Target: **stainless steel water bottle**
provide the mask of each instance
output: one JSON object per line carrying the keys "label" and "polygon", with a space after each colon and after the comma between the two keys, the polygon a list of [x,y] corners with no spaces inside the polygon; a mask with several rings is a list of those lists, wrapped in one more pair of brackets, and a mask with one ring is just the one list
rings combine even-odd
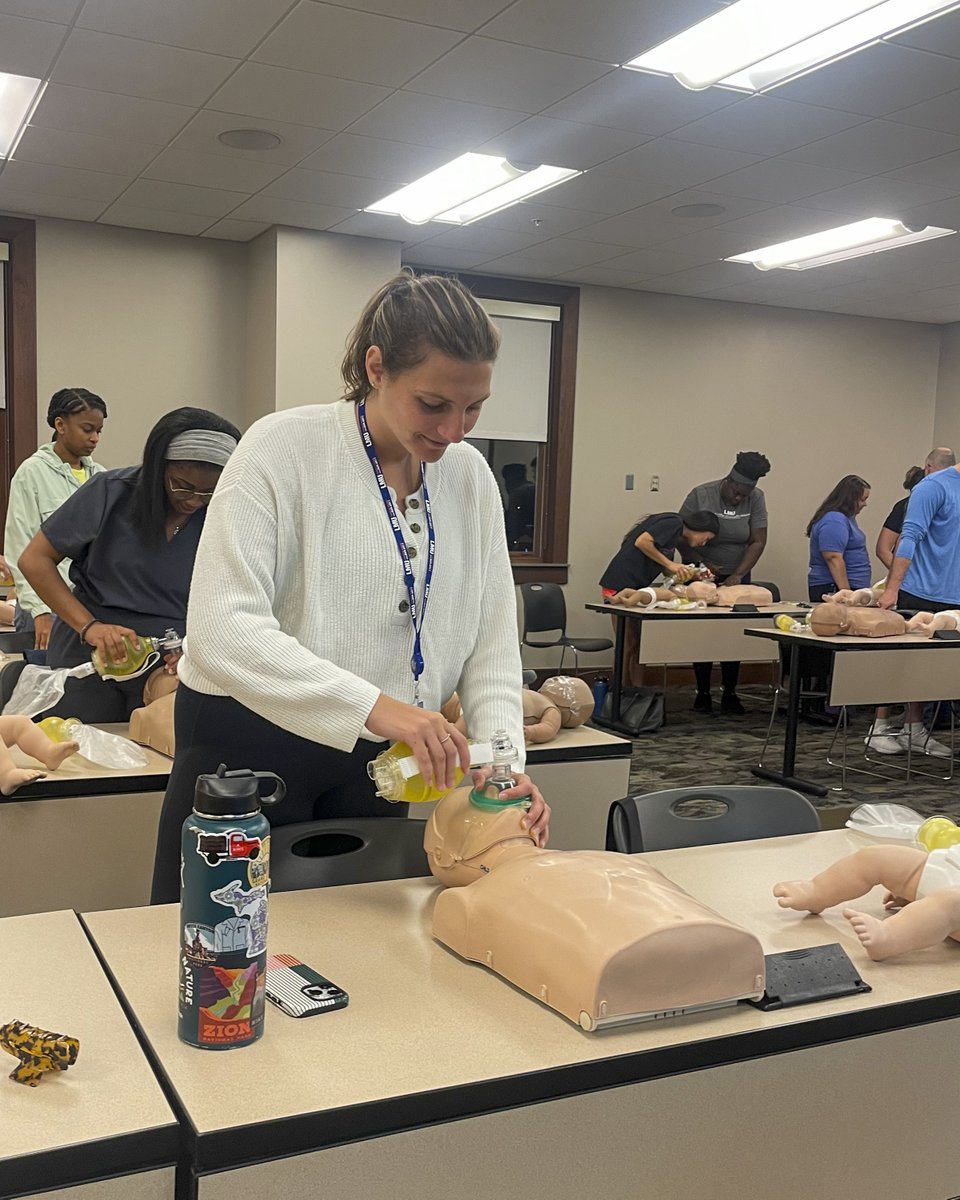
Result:
{"label": "stainless steel water bottle", "polygon": [[[193,810],[183,824],[181,851],[180,971],[178,1036],[187,1044],[206,1049],[227,1049],[250,1044],[262,1035],[264,1022],[268,892],[270,881],[270,825],[261,812],[261,804],[277,803],[286,794],[284,782],[272,773],[243,770],[227,771],[222,763],[215,774],[197,777]],[[274,791],[262,797],[259,790],[263,781],[274,781]]]}

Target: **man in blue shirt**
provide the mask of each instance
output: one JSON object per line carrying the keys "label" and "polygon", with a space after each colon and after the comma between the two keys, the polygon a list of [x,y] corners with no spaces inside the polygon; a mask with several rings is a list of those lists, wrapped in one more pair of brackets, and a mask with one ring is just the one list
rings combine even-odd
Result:
{"label": "man in blue shirt", "polygon": [[[942,464],[946,469],[936,469],[916,485],[911,495],[886,588],[879,600],[880,608],[898,607],[934,612],[960,608],[960,467]],[[951,451],[943,451],[948,461],[954,458]],[[933,451],[930,460],[939,452]]]}

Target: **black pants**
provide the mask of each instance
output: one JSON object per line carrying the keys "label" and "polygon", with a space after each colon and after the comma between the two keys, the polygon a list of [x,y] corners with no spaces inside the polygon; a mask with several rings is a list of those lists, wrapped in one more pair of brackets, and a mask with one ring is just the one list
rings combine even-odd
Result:
{"label": "black pants", "polygon": [[954,611],[960,608],[960,604],[949,602],[944,602],[922,598],[901,589],[898,596],[897,608],[936,613],[946,611]]}
{"label": "black pants", "polygon": [[[740,665],[738,661],[721,662],[721,679],[723,691],[728,692],[735,692],[739,679]],[[697,662],[693,664],[695,676],[697,692],[701,694],[710,692],[713,664],[708,662]],[[751,577],[749,572],[740,582],[747,584],[751,582]],[[718,577],[716,583],[721,586],[727,577]]]}
{"label": "black pants", "polygon": [[386,745],[360,740],[352,752],[338,751],[285,731],[229,697],[207,696],[180,684],[175,705],[176,753],[160,817],[151,900],[153,904],[176,902],[180,894],[180,848],[182,823],[191,811],[197,775],[215,772],[221,762],[230,769],[247,768],[277,773],[286,783],[286,798],[276,807],[263,810],[273,826],[328,818],[351,817],[406,817],[408,804],[393,804],[377,796],[365,767]]}
{"label": "black pants", "polygon": [[[127,681],[104,680],[97,673],[77,680],[73,678],[66,680],[64,695],[59,702],[40,716],[76,717],[85,724],[127,723],[133,710],[143,705],[143,690],[149,674]],[[47,665],[51,667],[73,667],[90,661],[91,647],[81,642],[78,634],[57,617],[53,625],[46,655]]]}

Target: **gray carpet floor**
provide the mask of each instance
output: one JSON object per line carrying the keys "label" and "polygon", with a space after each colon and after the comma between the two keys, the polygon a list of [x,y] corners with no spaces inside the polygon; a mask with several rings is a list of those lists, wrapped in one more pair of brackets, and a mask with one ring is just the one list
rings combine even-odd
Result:
{"label": "gray carpet floor", "polygon": [[[667,694],[666,722],[659,732],[634,738],[630,782],[631,794],[677,787],[763,784],[749,772],[758,762],[769,719],[771,698],[768,688],[744,686],[739,693],[748,711],[745,716],[720,716],[717,689],[714,714],[703,715],[692,712],[693,689],[670,689]],[[956,779],[950,781],[914,774],[909,781],[885,764],[878,768],[863,760],[863,737],[872,718],[866,710],[852,714],[847,750],[847,763],[884,771],[889,779],[848,773],[844,790],[839,790],[840,770],[825,761],[834,730],[801,722],[798,741],[797,774],[831,788],[825,798],[808,797],[819,810],[825,827],[842,823],[849,809],[861,803],[894,802],[907,805],[925,815],[944,814],[960,821],[960,762]],[[778,770],[782,760],[784,720],[778,716],[764,764]],[[942,777],[950,768],[947,760],[913,756],[916,771],[930,771]],[[938,732],[938,739],[949,744],[949,730]],[[832,757],[840,760],[839,738]],[[897,757],[887,761],[903,765],[906,758]],[[960,753],[960,728],[956,747]]]}

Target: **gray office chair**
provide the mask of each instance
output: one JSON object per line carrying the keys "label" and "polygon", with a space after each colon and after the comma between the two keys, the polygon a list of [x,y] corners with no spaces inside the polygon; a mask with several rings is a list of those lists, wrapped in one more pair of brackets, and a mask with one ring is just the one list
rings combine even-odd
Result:
{"label": "gray office chair", "polygon": [[430,874],[423,846],[425,821],[395,817],[372,817],[321,820],[275,827],[271,830],[271,890],[277,892],[426,876]]}
{"label": "gray office chair", "polygon": [[[567,648],[574,650],[575,671],[579,676],[579,653],[599,653],[612,649],[614,644],[609,638],[571,638],[566,635],[566,610],[563,589],[555,583],[525,583],[520,585],[523,609],[523,629],[520,644],[539,649],[561,646],[559,669],[562,670]],[[533,633],[547,633],[555,630],[559,636],[549,639],[532,640],[529,635]]]}
{"label": "gray office chair", "polygon": [[27,663],[23,659],[7,661],[0,669],[0,713],[10,699],[21,674]]}
{"label": "gray office chair", "polygon": [[819,831],[821,827],[817,811],[803,795],[789,789],[772,786],[707,787],[700,788],[676,788],[625,798],[612,804],[608,815],[606,849],[625,853],[635,853],[723,843]]}

